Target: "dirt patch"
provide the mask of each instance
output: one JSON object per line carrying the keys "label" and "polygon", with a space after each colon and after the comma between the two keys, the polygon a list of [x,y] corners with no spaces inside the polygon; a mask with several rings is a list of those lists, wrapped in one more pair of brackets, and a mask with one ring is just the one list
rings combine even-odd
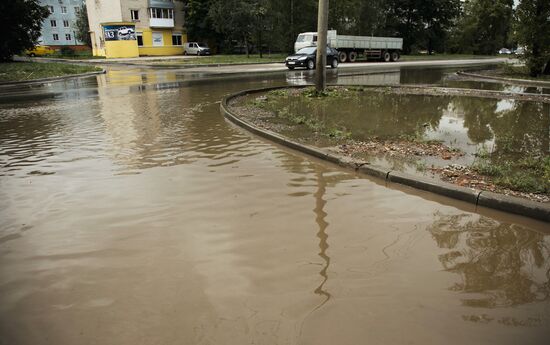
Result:
{"label": "dirt patch", "polygon": [[379,154],[400,155],[404,157],[413,155],[418,157],[429,156],[437,156],[445,160],[449,160],[455,157],[459,157],[465,155],[462,151],[451,148],[439,142],[420,142],[400,140],[386,140],[375,139],[368,141],[354,141],[336,146],[339,153],[349,156],[353,156],[359,153]]}

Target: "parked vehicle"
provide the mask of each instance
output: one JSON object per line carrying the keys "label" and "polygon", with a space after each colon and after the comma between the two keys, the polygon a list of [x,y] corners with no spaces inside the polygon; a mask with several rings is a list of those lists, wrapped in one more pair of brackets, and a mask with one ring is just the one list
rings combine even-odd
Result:
{"label": "parked vehicle", "polygon": [[[345,61],[355,62],[360,55],[368,58],[381,60],[386,62],[393,61],[398,61],[400,57],[403,44],[403,38],[363,36],[356,36],[338,35],[336,30],[328,30],[327,39],[328,46],[337,50],[339,58],[339,62],[347,62]],[[317,42],[317,32],[306,32],[299,34],[294,46],[296,52],[302,48],[310,46],[316,46]]]}
{"label": "parked vehicle", "polygon": [[512,51],[509,49],[505,48],[501,48],[498,52],[498,54],[503,55],[508,55],[512,54]]}
{"label": "parked vehicle", "polygon": [[522,46],[518,47],[514,52],[513,50],[513,54],[518,55],[523,55],[525,51],[524,47],[520,47]]}
{"label": "parked vehicle", "polygon": [[184,48],[184,54],[187,55],[210,55],[210,49],[207,44],[203,43],[193,42],[186,42]]}
{"label": "parked vehicle", "polygon": [[[307,69],[315,69],[317,47],[305,47],[296,52],[295,54],[287,57],[285,61],[287,68],[291,70],[297,67],[304,67]],[[327,47],[327,66],[334,68],[338,68],[338,51],[332,48]]]}
{"label": "parked vehicle", "polygon": [[38,56],[44,56],[53,54],[57,51],[52,48],[48,46],[44,45],[38,45],[33,48],[34,49],[26,50],[25,53],[26,55],[31,57]]}

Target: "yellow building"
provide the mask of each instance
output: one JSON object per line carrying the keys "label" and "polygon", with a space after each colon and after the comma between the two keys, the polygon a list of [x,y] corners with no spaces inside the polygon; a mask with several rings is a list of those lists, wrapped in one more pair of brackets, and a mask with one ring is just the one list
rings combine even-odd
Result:
{"label": "yellow building", "polygon": [[184,49],[183,44],[188,40],[184,31],[184,2],[171,0],[86,0],[93,52],[94,56],[104,56],[108,58],[118,58],[144,56],[181,55]]}

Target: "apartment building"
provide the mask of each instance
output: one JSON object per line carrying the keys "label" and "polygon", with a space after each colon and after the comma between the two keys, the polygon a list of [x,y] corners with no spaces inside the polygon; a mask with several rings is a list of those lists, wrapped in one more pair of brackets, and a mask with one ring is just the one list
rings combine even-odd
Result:
{"label": "apartment building", "polygon": [[43,22],[41,36],[38,41],[40,44],[52,46],[70,46],[83,45],[84,43],[77,40],[75,36],[76,27],[75,29],[76,16],[85,0],[40,0],[41,5],[47,6],[50,12],[50,14],[47,19]]}
{"label": "apartment building", "polygon": [[99,56],[105,56],[109,58],[166,55],[178,55],[183,54],[183,45],[187,40],[184,30],[184,0],[86,0],[92,44],[93,54]]}

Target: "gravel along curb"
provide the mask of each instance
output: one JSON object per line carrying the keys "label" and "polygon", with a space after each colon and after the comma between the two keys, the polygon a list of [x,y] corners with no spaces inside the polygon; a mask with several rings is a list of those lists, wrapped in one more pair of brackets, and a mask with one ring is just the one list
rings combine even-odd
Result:
{"label": "gravel along curb", "polygon": [[97,75],[103,74],[107,73],[105,69],[100,71],[90,72],[79,74],[75,74],[63,76],[47,78],[37,79],[25,81],[3,82],[0,83],[0,87],[4,87],[22,85],[27,85],[42,84],[51,82],[71,79],[75,78],[79,78]]}
{"label": "gravel along curb", "polygon": [[550,87],[550,81],[539,81],[526,79],[504,78],[506,77],[491,76],[480,74],[471,73],[465,72],[457,72],[458,75],[465,76],[482,79],[494,80],[501,81],[514,84],[522,84],[538,86],[543,86]]}
{"label": "gravel along curb", "polygon": [[[292,88],[288,86],[281,86],[241,91],[224,97],[220,105],[220,109],[225,118],[237,125],[259,136],[298,151],[327,161],[363,174],[383,179],[388,183],[396,183],[431,192],[473,204],[541,220],[550,223],[550,205],[536,202],[515,197],[487,192],[454,185],[444,182],[425,178],[395,171],[389,171],[379,166],[368,164],[358,164],[350,159],[326,152],[318,148],[296,142],[286,137],[272,131],[260,128],[249,122],[241,119],[229,109],[228,102],[237,97],[249,94],[260,93],[278,89]],[[294,87],[299,89],[311,85]]]}

